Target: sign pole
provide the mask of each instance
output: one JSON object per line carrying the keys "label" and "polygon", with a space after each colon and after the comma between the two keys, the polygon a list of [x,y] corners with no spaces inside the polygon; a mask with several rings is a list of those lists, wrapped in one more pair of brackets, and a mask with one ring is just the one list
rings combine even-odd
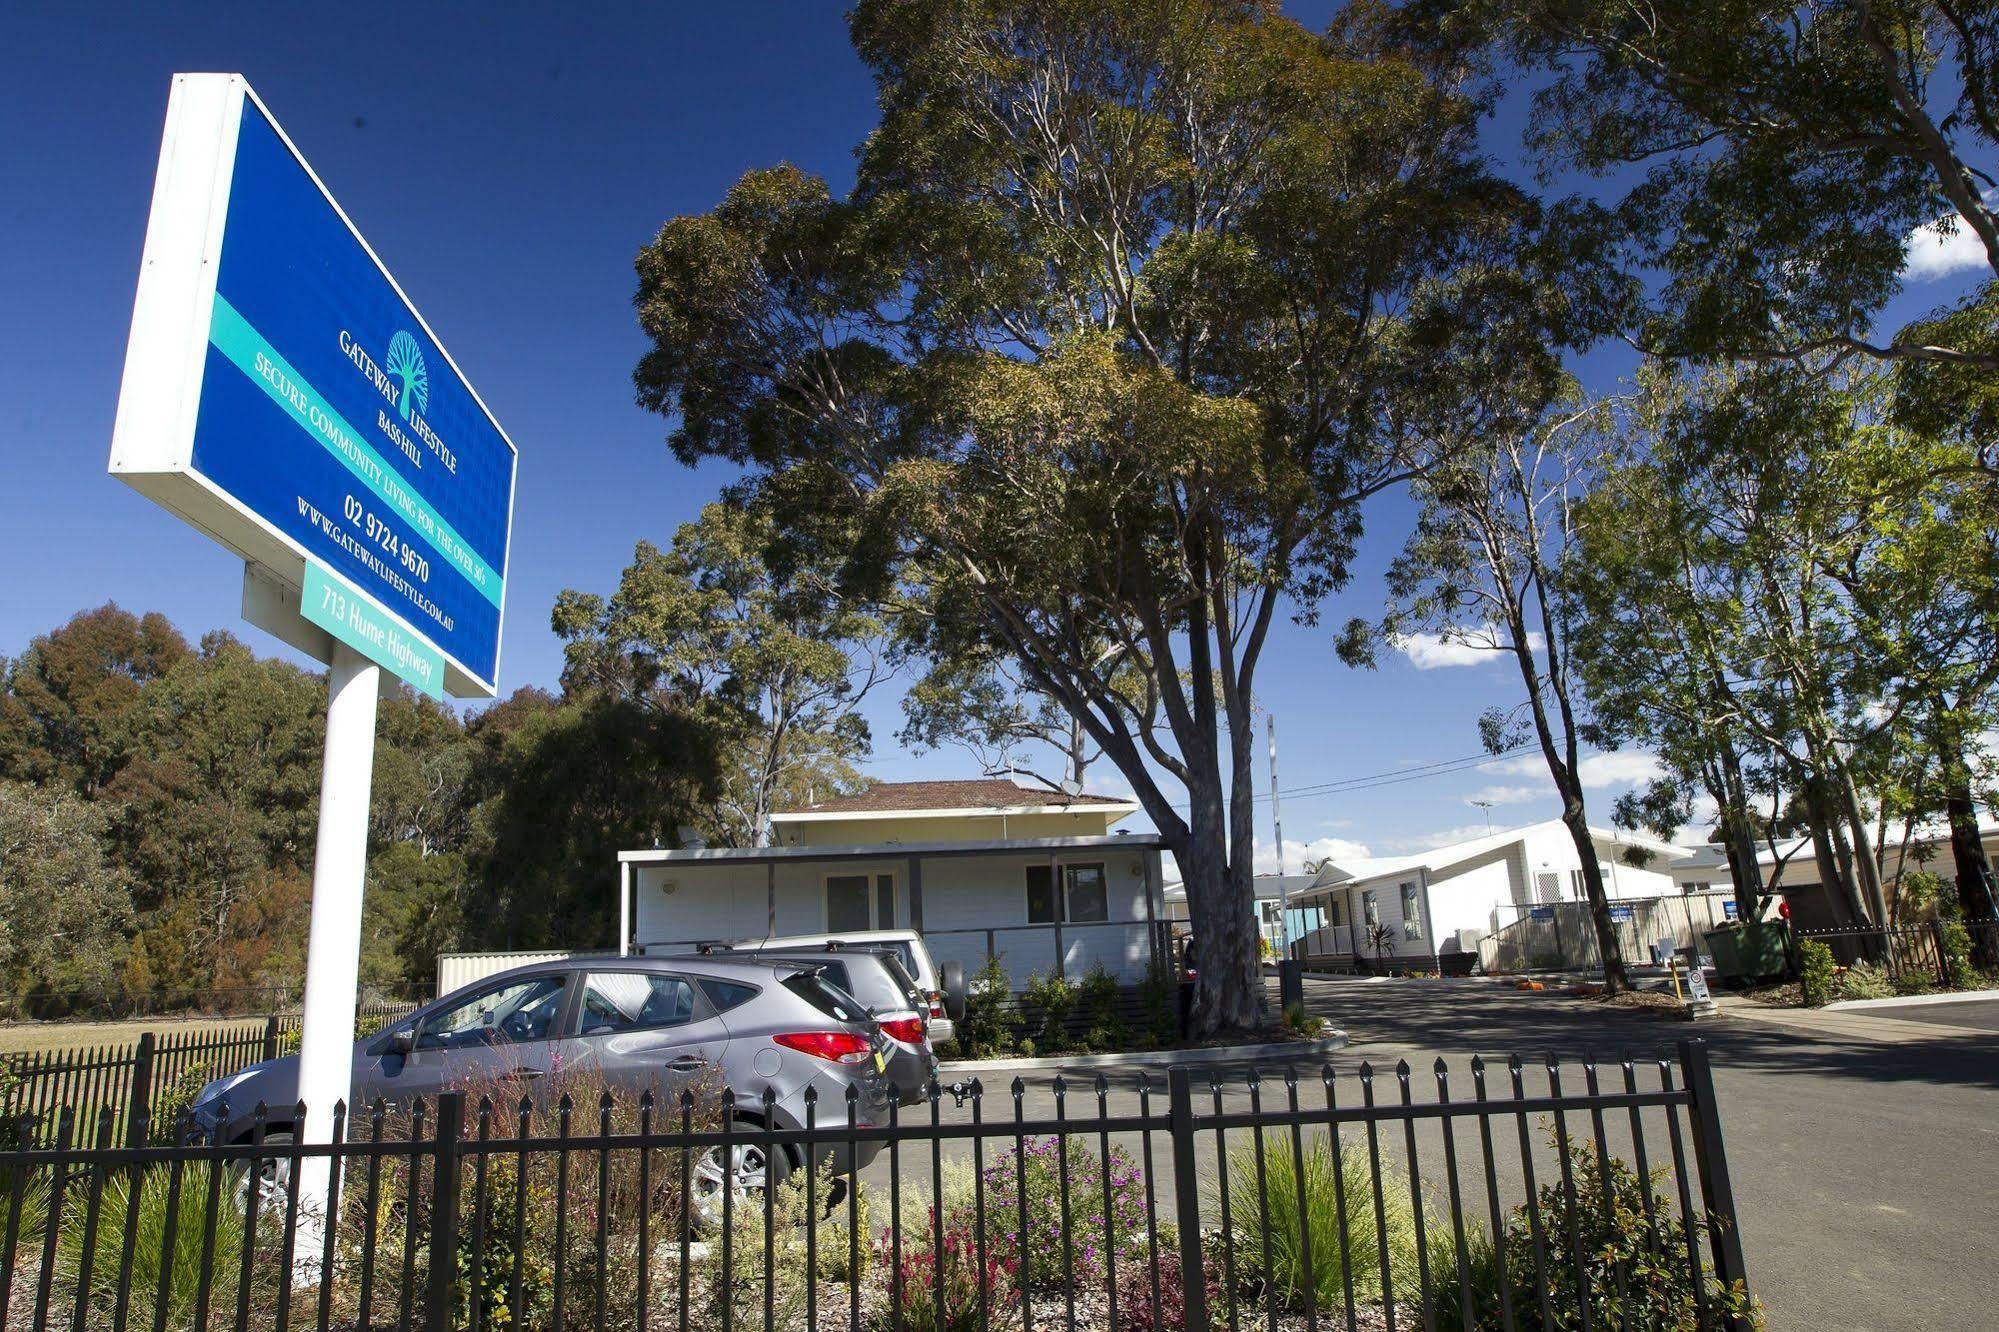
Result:
{"label": "sign pole", "polygon": [[[380,667],[337,639],[331,653],[327,718],[303,1008],[298,1093],[306,1108],[300,1141],[310,1146],[331,1143],[334,1105],[350,1098],[367,837]],[[300,1215],[322,1219],[328,1194],[331,1158],[324,1156],[301,1157]]]}

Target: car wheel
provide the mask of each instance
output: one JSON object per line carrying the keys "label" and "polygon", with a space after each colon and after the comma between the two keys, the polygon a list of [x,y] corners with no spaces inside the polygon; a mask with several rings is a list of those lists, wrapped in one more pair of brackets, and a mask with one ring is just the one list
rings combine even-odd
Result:
{"label": "car wheel", "polygon": [[[285,1205],[290,1186],[292,1163],[290,1151],[296,1136],[288,1129],[266,1131],[263,1138],[263,1150],[268,1154],[258,1158],[237,1158],[230,1161],[230,1169],[236,1180],[235,1191],[239,1205],[247,1210],[253,1185],[256,1191],[260,1211]],[[247,1138],[237,1145],[247,1148],[253,1144]]]}
{"label": "car wheel", "polygon": [[703,1233],[717,1233],[724,1223],[725,1207],[731,1220],[742,1216],[747,1208],[760,1215],[764,1190],[783,1183],[793,1168],[788,1152],[783,1147],[773,1148],[763,1139],[763,1126],[755,1120],[738,1118],[731,1121],[731,1131],[743,1137],[727,1146],[728,1160],[725,1168],[722,1145],[710,1146],[695,1158],[691,1168],[689,1210],[694,1229]]}

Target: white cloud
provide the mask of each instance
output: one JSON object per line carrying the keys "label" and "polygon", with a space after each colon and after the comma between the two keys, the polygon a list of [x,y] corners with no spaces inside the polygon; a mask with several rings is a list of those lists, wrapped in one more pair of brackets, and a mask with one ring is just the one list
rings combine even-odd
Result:
{"label": "white cloud", "polygon": [[[1284,842],[1284,869],[1289,874],[1303,873],[1307,860],[1314,862],[1329,858],[1337,861],[1369,858],[1371,853],[1365,844],[1349,839],[1322,837],[1308,842],[1287,838]],[[1256,873],[1276,873],[1277,859],[1274,846],[1259,837],[1256,842],[1254,868]]]}
{"label": "white cloud", "polygon": [[[1652,754],[1641,751],[1616,751],[1590,754],[1579,761],[1578,775],[1584,790],[1599,790],[1633,786],[1658,776],[1662,770],[1658,759]],[[1497,775],[1546,777],[1546,762],[1540,754],[1532,753],[1481,765],[1480,771]]]}
{"label": "white cloud", "polygon": [[1525,803],[1554,794],[1551,785],[1524,784],[1520,785],[1502,785],[1485,786],[1466,797],[1466,804],[1475,806],[1483,804],[1498,806]]}
{"label": "white cloud", "polygon": [[[1915,282],[1934,281],[1960,272],[1988,268],[1989,260],[1983,245],[1972,230],[1953,214],[1944,219],[1921,226],[1911,233],[1905,244],[1905,264],[1902,275],[1905,280]],[[1944,230],[1946,221],[1951,224],[1948,234]]]}
{"label": "white cloud", "polygon": [[[1448,639],[1436,634],[1414,633],[1400,636],[1394,640],[1394,645],[1418,670],[1477,665],[1496,659],[1496,654],[1506,649],[1496,634],[1492,635],[1493,645],[1468,643],[1454,638]],[[1529,635],[1529,647],[1539,648],[1544,640],[1541,634],[1533,633]]]}
{"label": "white cloud", "polygon": [[1482,823],[1468,824],[1418,835],[1384,840],[1384,849],[1396,854],[1408,854],[1432,849],[1475,838],[1483,837],[1496,830]]}

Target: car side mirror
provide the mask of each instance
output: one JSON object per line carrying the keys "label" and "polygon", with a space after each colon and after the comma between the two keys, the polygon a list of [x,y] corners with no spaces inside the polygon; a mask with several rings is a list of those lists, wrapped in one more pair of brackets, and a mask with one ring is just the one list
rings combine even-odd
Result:
{"label": "car side mirror", "polygon": [[400,1056],[407,1057],[415,1048],[416,1034],[414,1029],[405,1027],[394,1031],[389,1036],[387,1052]]}

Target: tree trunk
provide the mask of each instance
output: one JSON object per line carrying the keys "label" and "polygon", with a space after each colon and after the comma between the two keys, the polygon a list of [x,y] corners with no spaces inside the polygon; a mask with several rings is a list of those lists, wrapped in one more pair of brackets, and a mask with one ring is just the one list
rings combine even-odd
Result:
{"label": "tree trunk", "polygon": [[1579,857],[1584,888],[1603,967],[1603,982],[1607,993],[1614,995],[1629,991],[1630,984],[1615,926],[1612,921],[1600,862],[1579,796],[1564,799],[1563,821],[1571,836]]}
{"label": "tree trunk", "polygon": [[1957,892],[1966,925],[1971,929],[1973,965],[1987,971],[1999,966],[1999,903],[1995,903],[1994,871],[1984,852],[1978,830],[1975,802],[1967,783],[1953,782],[1946,800]]}
{"label": "tree trunk", "polygon": [[1731,868],[1731,875],[1739,917],[1746,922],[1758,921],[1767,895],[1761,871],[1756,834],[1749,817],[1746,785],[1741,774],[1740,761],[1731,744],[1727,746],[1722,760],[1727,793],[1722,808],[1724,836]]}
{"label": "tree trunk", "polygon": [[1259,1014],[1258,967],[1250,885],[1234,873],[1224,849],[1227,845],[1219,791],[1200,794],[1190,789],[1190,836],[1168,840],[1186,890],[1197,964],[1190,1018],[1191,1036],[1254,1027]]}

